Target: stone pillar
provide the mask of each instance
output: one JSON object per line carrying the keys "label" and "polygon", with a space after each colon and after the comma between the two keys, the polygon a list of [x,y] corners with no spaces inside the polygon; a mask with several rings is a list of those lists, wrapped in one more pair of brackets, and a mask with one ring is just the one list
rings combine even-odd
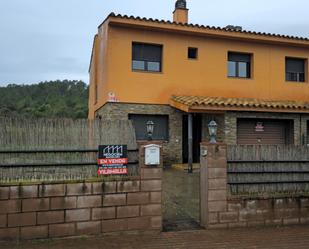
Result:
{"label": "stone pillar", "polygon": [[[149,192],[149,204],[141,206],[141,214],[142,216],[146,214],[151,217],[150,221],[151,223],[150,225],[151,229],[162,231],[162,217],[163,219],[162,210],[162,184],[163,162],[163,151],[161,142],[153,141],[144,141],[139,143],[139,159],[141,182],[141,192]],[[160,165],[154,166],[149,166],[145,165],[145,146],[151,144],[160,145]]]}
{"label": "stone pillar", "polygon": [[225,144],[217,143],[218,144],[201,143],[201,161],[200,184],[200,200],[201,226],[207,228],[212,228],[227,227],[227,224],[218,224],[220,214],[227,211],[227,157],[226,155],[227,151],[227,147]]}

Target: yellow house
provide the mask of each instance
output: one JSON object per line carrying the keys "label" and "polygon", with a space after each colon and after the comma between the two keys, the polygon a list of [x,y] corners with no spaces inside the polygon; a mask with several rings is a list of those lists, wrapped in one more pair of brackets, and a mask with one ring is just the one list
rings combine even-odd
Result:
{"label": "yellow house", "polygon": [[146,121],[153,121],[155,125],[153,139],[164,141],[164,151],[166,163],[173,163],[199,161],[199,141],[208,139],[208,123],[213,120],[218,124],[218,140],[230,144],[285,144],[306,145],[309,131],[309,96],[308,73],[309,40],[305,38],[247,31],[238,26],[230,25],[222,28],[188,24],[188,9],[184,0],[177,0],[172,21],[157,20],[138,17],[116,15],[111,13],[99,27],[98,32],[94,39],[90,68],[89,119],[99,118],[104,119],[132,119],[135,126],[137,139],[146,140]]}

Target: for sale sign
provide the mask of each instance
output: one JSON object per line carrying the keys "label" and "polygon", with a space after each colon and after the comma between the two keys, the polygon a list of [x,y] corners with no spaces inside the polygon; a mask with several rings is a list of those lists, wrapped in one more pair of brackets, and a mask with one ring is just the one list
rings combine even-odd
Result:
{"label": "for sale sign", "polygon": [[128,174],[128,170],[127,166],[128,162],[127,151],[127,145],[100,145],[99,147],[98,162],[98,175],[115,175]]}

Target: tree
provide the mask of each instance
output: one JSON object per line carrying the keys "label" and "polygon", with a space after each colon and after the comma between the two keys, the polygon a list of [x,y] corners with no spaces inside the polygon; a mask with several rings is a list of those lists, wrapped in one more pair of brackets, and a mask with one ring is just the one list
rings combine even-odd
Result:
{"label": "tree", "polygon": [[83,81],[72,81],[66,80],[62,81],[58,80],[57,81],[39,82],[41,83],[30,85],[21,85],[11,84],[6,87],[0,87],[0,115],[11,116],[39,117],[50,118],[86,118],[88,110],[88,87]]}

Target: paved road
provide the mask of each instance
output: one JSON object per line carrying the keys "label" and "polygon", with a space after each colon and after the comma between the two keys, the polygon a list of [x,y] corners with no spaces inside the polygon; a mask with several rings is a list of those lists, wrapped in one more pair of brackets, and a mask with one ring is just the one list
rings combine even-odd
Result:
{"label": "paved road", "polygon": [[210,231],[204,230],[199,230],[183,232],[168,232],[155,235],[130,235],[106,236],[102,238],[91,238],[59,240],[51,241],[27,242],[17,245],[14,243],[0,244],[0,249],[158,249],[173,249],[177,248],[182,249],[199,249],[203,248],[210,249],[287,249],[309,249],[309,226],[299,226],[297,227],[265,228],[235,229],[233,230],[214,230]]}

